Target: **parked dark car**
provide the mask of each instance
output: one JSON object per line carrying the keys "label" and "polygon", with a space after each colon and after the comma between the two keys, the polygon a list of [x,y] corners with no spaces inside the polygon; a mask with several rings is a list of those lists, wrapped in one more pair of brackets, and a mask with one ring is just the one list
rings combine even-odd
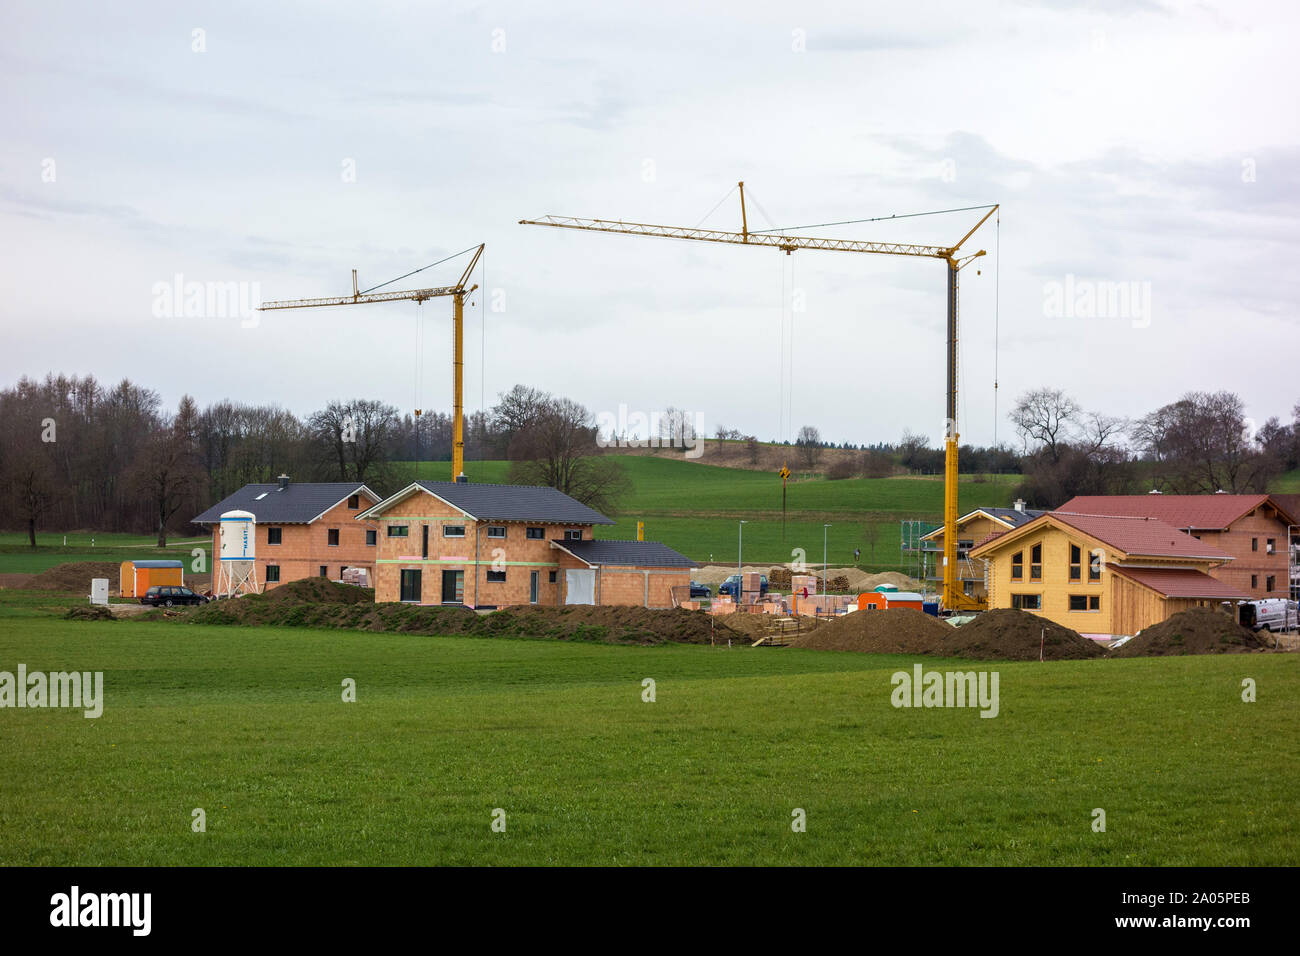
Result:
{"label": "parked dark car", "polygon": [[[741,585],[741,576],[738,574],[733,574],[724,580],[718,587],[718,592],[719,596],[726,594],[733,597],[737,597],[737,591]],[[768,580],[766,575],[761,575],[760,586],[760,592],[762,596],[768,594]]]}
{"label": "parked dark car", "polygon": [[709,586],[692,581],[690,584],[690,599],[702,598],[707,599],[712,597],[712,592]]}
{"label": "parked dark car", "polygon": [[186,587],[180,586],[151,586],[140,599],[141,604],[155,606],[196,605],[207,603],[208,599]]}

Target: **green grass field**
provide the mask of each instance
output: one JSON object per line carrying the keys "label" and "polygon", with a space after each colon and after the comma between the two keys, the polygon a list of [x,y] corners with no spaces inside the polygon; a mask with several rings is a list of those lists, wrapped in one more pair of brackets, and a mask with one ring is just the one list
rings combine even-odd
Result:
{"label": "green grass field", "polygon": [[[0,670],[103,670],[106,688],[102,718],[64,710],[1,709],[0,865],[477,864],[786,864],[1276,865],[1300,863],[1300,832],[1293,826],[1300,743],[1294,717],[1300,674],[1294,654],[990,665],[925,660],[926,669],[996,669],[1001,675],[999,717],[985,720],[971,709],[893,709],[889,675],[912,660],[833,652],[673,646],[646,648],[479,638],[435,638],[287,629],[220,628],[156,622],[70,622],[56,617],[49,595],[0,592]],[[1242,677],[1258,681],[1258,703],[1240,701]],[[341,702],[342,679],[356,679],[358,702]],[[191,833],[192,809],[206,810],[207,833]],[[656,680],[657,702],[643,703],[641,680]],[[807,833],[790,829],[796,807],[807,812]],[[504,834],[489,828],[495,807],[507,813]],[[1106,833],[1092,832],[1094,807],[1106,811]]]}
{"label": "green grass field", "polygon": [[[782,527],[781,480],[774,474],[640,455],[613,455],[625,468],[634,490],[621,500],[616,526],[597,528],[599,538],[635,538],[637,520],[646,521],[646,538],[661,541],[699,561],[731,564],[737,561],[739,520],[744,518],[744,563],[790,561],[793,548],[803,548],[809,563],[820,564],[823,552],[823,523],[831,523],[826,542],[828,560],[833,566],[851,564],[855,547],[862,552],[860,565],[869,569],[898,568],[902,562],[899,521],[914,518],[940,520],[944,485],[938,477],[791,481],[787,489],[787,523]],[[958,493],[963,511],[982,506],[1010,506],[1018,475],[963,476]],[[465,462],[466,476],[474,482],[506,482],[509,463],[502,461]],[[428,480],[446,480],[446,463],[424,463],[419,473]],[[414,478],[414,464],[404,463],[406,477]]]}
{"label": "green grass field", "polygon": [[193,560],[192,549],[201,547],[205,552],[205,564],[210,568],[211,539],[206,537],[195,538],[169,537],[167,549],[157,549],[155,536],[102,533],[69,533],[37,532],[37,550],[31,550],[26,532],[0,532],[0,573],[38,573],[58,564],[88,561],[121,561],[133,559],[158,559],[183,560],[189,569]]}

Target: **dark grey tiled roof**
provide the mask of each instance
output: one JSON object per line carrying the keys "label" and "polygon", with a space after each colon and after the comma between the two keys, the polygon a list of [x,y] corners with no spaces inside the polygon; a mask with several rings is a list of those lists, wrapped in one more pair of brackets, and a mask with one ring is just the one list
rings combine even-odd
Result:
{"label": "dark grey tiled roof", "polygon": [[613,521],[558,490],[548,487],[537,486],[443,482],[420,480],[417,484],[475,518],[489,520],[546,522],[560,524],[615,524]]}
{"label": "dark grey tiled roof", "polygon": [[221,514],[233,510],[243,510],[254,514],[258,524],[283,524],[308,523],[341,501],[354,494],[362,494],[370,499],[361,501],[363,510],[379,498],[364,485],[353,482],[303,483],[290,482],[283,491],[277,483],[248,484],[191,520],[197,524],[209,524],[219,522]]}
{"label": "dark grey tiled roof", "polygon": [[1030,510],[1018,511],[1013,508],[982,508],[981,510],[1011,524],[1013,527],[1017,527],[1045,513],[1041,510]]}
{"label": "dark grey tiled roof", "polygon": [[580,541],[562,540],[553,543],[592,565],[625,565],[660,568],[668,567],[679,568],[697,568],[697,563],[659,542],[611,540],[584,540]]}

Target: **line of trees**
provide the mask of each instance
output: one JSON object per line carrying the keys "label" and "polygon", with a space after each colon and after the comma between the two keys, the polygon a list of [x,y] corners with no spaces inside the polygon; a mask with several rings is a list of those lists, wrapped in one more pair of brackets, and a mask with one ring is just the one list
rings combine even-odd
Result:
{"label": "line of trees", "polygon": [[[185,395],[174,410],[165,408],[157,392],[127,379],[108,387],[94,378],[50,374],[40,381],[26,377],[0,393],[0,481],[11,493],[0,497],[0,527],[23,529],[34,547],[37,528],[77,529],[154,534],[162,547],[170,533],[186,529],[190,518],[248,483],[270,483],[283,472],[300,481],[357,481],[384,495],[408,478],[398,462],[451,460],[452,417],[442,412],[400,415],[395,407],[373,399],[335,400],[302,418],[283,408],[222,400],[201,408]],[[465,424],[466,458],[511,458],[511,481],[554,486],[599,510],[613,512],[628,483],[617,463],[600,457],[594,416],[581,404],[520,385],[505,394],[493,409],[467,416]]]}

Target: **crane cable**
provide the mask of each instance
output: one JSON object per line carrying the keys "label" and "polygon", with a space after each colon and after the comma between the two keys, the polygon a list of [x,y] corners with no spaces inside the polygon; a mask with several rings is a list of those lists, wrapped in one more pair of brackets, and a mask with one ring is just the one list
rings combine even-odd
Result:
{"label": "crane cable", "polygon": [[473,251],[479,247],[476,245],[449,256],[430,264],[364,290],[359,294],[366,294],[436,266]]}
{"label": "crane cable", "polygon": [[994,344],[994,384],[993,407],[993,446],[997,448],[998,406],[998,393],[999,381],[998,368],[999,346],[1000,268],[1000,208],[995,219],[995,321]]}

